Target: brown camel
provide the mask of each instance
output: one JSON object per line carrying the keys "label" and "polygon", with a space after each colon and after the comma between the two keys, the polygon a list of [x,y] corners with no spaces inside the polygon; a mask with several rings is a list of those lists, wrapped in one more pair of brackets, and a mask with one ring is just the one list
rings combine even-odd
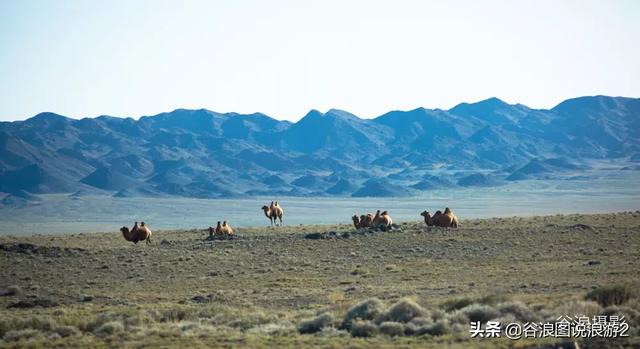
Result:
{"label": "brown camel", "polygon": [[262,209],[265,215],[270,221],[270,225],[273,227],[275,219],[275,218],[272,214],[273,211],[272,211],[271,207],[265,205],[260,209]]}
{"label": "brown camel", "polygon": [[361,217],[355,214],[352,217],[353,223],[355,228],[358,229],[362,227],[361,222]]}
{"label": "brown camel", "polygon": [[424,217],[425,224],[428,226],[432,226],[437,225],[435,221],[428,211],[424,210],[420,215]]}
{"label": "brown camel", "polygon": [[440,223],[440,219],[442,215],[442,211],[438,210],[437,210],[431,218],[432,224],[437,227],[441,226]]}
{"label": "brown camel", "polygon": [[222,230],[221,221],[217,221],[217,225],[215,229],[215,235],[218,236],[222,235]]}
{"label": "brown camel", "polygon": [[137,222],[135,222],[134,227],[130,230],[124,225],[120,230],[122,233],[125,240],[133,242],[136,244],[140,241],[146,240],[147,245],[151,242],[152,234],[151,230],[146,226],[144,222],[141,222],[141,225],[139,227]]}
{"label": "brown camel", "polygon": [[373,222],[374,216],[373,214],[369,213],[365,215],[361,215],[360,220],[361,218],[361,221],[360,226],[364,228],[371,227]]}

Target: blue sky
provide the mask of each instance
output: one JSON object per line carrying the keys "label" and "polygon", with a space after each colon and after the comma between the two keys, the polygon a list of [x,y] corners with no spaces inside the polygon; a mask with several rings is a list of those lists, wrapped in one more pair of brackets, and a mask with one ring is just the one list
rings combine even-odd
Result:
{"label": "blue sky", "polygon": [[139,117],[180,108],[205,108],[222,112],[262,112],[280,119],[297,120],[312,108],[323,110],[341,108],[363,117],[374,117],[390,110],[423,107],[448,109],[458,103],[476,101],[493,96],[539,108],[548,108],[569,97],[600,94],[640,97],[640,1],[277,1],[142,1],[60,1],[0,0],[0,120],[21,120],[46,110],[77,118],[107,115]]}

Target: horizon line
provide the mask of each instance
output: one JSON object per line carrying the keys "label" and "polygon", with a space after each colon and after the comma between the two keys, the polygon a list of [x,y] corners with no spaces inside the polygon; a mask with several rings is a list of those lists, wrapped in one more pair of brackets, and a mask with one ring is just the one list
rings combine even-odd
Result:
{"label": "horizon line", "polygon": [[345,112],[364,120],[372,120],[391,112],[406,112],[421,109],[437,111],[450,111],[462,105],[472,105],[477,104],[491,100],[497,100],[511,106],[523,106],[532,110],[551,110],[563,103],[567,101],[582,98],[593,98],[602,97],[617,98],[640,99],[640,97],[618,96],[613,96],[600,94],[594,95],[585,95],[568,98],[561,101],[550,108],[532,108],[522,103],[510,103],[498,97],[493,96],[473,102],[460,102],[450,108],[446,109],[436,107],[434,108],[429,108],[422,106],[406,109],[391,109],[381,114],[370,117],[363,117],[344,109],[332,107],[323,112],[316,108],[311,108],[302,116],[295,121],[272,116],[263,112],[257,111],[246,113],[231,111],[222,112],[202,107],[188,108],[190,107],[180,107],[167,111],[162,111],[155,114],[147,114],[136,116],[124,116],[104,114],[89,116],[79,117],[67,115],[52,111],[43,111],[23,119],[7,120],[0,120],[1,123],[23,122],[43,114],[53,114],[73,120],[94,119],[102,117],[110,117],[114,118],[139,120],[146,117],[152,117],[181,110],[194,111],[203,110],[214,113],[223,115],[234,114],[246,116],[260,114],[278,121],[296,123],[301,120],[310,113],[315,111],[324,115],[333,110]]}

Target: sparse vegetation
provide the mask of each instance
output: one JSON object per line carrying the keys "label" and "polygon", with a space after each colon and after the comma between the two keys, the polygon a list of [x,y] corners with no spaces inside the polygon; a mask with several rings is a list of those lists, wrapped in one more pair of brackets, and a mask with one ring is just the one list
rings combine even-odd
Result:
{"label": "sparse vegetation", "polygon": [[612,305],[621,305],[633,298],[637,298],[638,294],[637,290],[626,284],[622,285],[605,286],[597,288],[591,291],[586,295],[586,299],[598,302],[598,303],[604,307]]}
{"label": "sparse vegetation", "polygon": [[[555,344],[550,340],[530,341],[473,340],[468,335],[470,318],[506,321],[547,321],[563,314],[576,315],[624,314],[631,327],[631,337],[615,342],[618,348],[638,344],[640,302],[633,292],[640,284],[638,262],[640,213],[615,214],[616,227],[610,227],[611,215],[583,215],[463,221],[457,230],[430,230],[421,222],[410,222],[391,232],[343,235],[354,230],[352,225],[318,226],[285,226],[275,232],[264,228],[239,228],[235,240],[207,241],[208,231],[193,230],[176,232],[153,231],[157,242],[149,246],[129,244],[119,232],[104,234],[85,234],[82,239],[69,236],[0,237],[0,265],[7,266],[0,275],[0,290],[16,289],[15,295],[0,297],[0,347],[197,347],[201,346],[298,348],[303,347],[503,348]],[[305,239],[305,234],[335,232],[329,239]],[[580,347],[602,347],[602,342],[582,342]],[[592,229],[570,229],[576,224],[589,225]],[[629,285],[626,291],[609,285]],[[20,302],[25,307],[9,307]],[[588,264],[595,259],[602,264]],[[352,274],[353,269],[366,272]]]}

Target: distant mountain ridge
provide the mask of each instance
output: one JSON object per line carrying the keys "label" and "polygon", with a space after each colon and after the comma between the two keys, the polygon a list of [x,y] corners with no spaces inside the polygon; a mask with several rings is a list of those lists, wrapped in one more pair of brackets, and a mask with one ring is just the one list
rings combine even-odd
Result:
{"label": "distant mountain ridge", "polygon": [[158,196],[173,195],[207,198],[276,195],[405,196],[445,186],[492,186],[515,180],[549,178],[588,168],[588,160],[621,159],[636,163],[640,157],[640,98],[593,96],[566,100],[550,110],[532,109],[520,104],[509,104],[495,98],[473,103],[462,103],[449,110],[419,108],[407,111],[391,111],[373,119],[362,119],[345,111],[333,109],[323,113],[314,109],[297,122],[280,121],[263,114],[219,113],[204,109],[192,110],[180,109],[138,119],[104,116],[76,120],[53,113],[41,113],[24,121],[0,122],[0,191],[27,198],[26,193],[82,193],[105,192],[120,196]]}

